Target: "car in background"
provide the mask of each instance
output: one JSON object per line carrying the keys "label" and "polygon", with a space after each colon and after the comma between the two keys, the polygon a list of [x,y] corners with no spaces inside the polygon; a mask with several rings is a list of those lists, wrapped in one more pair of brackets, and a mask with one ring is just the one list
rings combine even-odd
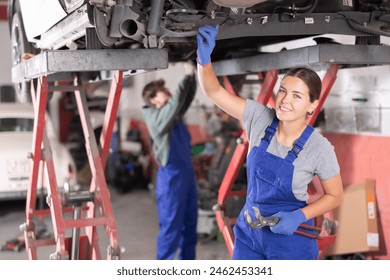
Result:
{"label": "car in background", "polygon": [[[19,63],[27,53],[36,54],[42,51],[49,50],[103,49],[167,48],[169,62],[196,60],[196,37],[199,26],[207,24],[221,25],[217,38],[218,42],[212,55],[213,61],[249,56],[261,53],[263,46],[297,39],[325,34],[336,34],[356,36],[356,43],[380,43],[379,36],[390,36],[390,0],[331,0],[325,1],[311,0],[156,0],[8,0],[8,16],[12,48],[12,60],[14,65]],[[18,92],[21,99],[30,96],[26,92],[29,88],[27,83],[19,83]]]}
{"label": "car in background", "polygon": [[[0,200],[10,200],[25,199],[29,188],[32,163],[32,159],[28,158],[28,154],[32,152],[33,146],[34,112],[32,104],[4,103],[0,103]],[[74,161],[65,145],[59,142],[56,136],[49,116],[47,114],[46,121],[46,131],[50,142],[58,187],[67,190],[73,190],[77,185],[77,178],[76,167]],[[45,170],[43,181],[41,172],[39,175],[37,189],[37,193],[46,193],[45,188],[48,186],[47,174]]]}

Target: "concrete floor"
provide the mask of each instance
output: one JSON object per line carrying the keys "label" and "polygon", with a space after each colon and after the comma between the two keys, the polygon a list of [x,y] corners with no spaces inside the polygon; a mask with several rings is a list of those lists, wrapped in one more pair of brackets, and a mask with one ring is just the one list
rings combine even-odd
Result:
{"label": "concrete floor", "polygon": [[[158,230],[157,215],[154,196],[148,190],[142,189],[137,189],[124,194],[119,193],[116,189],[110,187],[111,199],[115,217],[118,235],[118,242],[122,250],[121,259],[126,260],[155,260],[155,242]],[[0,204],[0,246],[4,245],[8,239],[9,240],[21,234],[19,230],[19,225],[25,223],[25,205],[23,201],[1,202]],[[204,260],[226,260],[230,259],[230,255],[222,238],[209,238],[205,237],[199,239],[197,246],[197,259]],[[19,252],[9,251],[0,251],[0,260],[27,260],[28,256],[25,250]],[[103,228],[98,227],[99,237],[101,245],[100,248],[103,260],[106,257],[106,250],[108,241]],[[55,251],[54,246],[45,246],[38,249],[38,259],[49,259],[49,255]],[[53,233],[52,228],[51,217],[47,216],[44,221],[49,233]]]}

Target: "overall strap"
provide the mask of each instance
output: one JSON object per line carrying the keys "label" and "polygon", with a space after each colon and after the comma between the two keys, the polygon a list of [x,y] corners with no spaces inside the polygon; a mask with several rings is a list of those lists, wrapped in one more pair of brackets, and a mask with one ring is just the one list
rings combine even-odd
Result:
{"label": "overall strap", "polygon": [[310,137],[314,130],[314,129],[312,126],[308,125],[307,126],[301,135],[294,143],[293,147],[288,153],[288,154],[285,159],[290,162],[292,163],[298,156],[298,155],[307,141]]}
{"label": "overall strap", "polygon": [[279,121],[277,117],[275,117],[270,125],[266,128],[265,133],[262,139],[261,138],[260,148],[264,149],[266,150],[271,141],[271,140],[274,135],[276,131],[277,127]]}

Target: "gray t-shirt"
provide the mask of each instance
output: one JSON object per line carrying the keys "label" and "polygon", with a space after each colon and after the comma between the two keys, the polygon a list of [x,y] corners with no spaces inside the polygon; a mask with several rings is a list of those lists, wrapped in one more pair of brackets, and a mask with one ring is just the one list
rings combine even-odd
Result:
{"label": "gray t-shirt", "polygon": [[[316,174],[322,180],[326,180],[338,174],[340,170],[334,149],[331,143],[321,134],[314,130],[310,137],[294,162],[294,170],[292,186],[292,190],[295,196],[299,200],[306,201],[310,198],[307,192],[308,185]],[[261,140],[265,133],[265,129],[269,126],[276,115],[275,110],[267,107],[253,100],[247,99],[243,119],[243,124],[246,131],[249,143],[248,156],[253,147],[259,146]],[[280,144],[274,135],[266,152],[268,152],[281,158],[285,158],[288,152],[293,147],[287,147]]]}

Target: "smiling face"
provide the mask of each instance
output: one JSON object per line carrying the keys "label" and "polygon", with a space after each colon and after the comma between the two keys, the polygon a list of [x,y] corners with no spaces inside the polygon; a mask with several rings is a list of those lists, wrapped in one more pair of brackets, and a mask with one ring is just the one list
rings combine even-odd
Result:
{"label": "smiling face", "polygon": [[308,113],[314,111],[318,104],[318,99],[311,103],[309,93],[309,89],[304,81],[297,77],[290,76],[286,76],[281,82],[279,89],[276,96],[276,112],[277,116],[280,121],[293,121],[300,120],[304,121],[306,118]]}

